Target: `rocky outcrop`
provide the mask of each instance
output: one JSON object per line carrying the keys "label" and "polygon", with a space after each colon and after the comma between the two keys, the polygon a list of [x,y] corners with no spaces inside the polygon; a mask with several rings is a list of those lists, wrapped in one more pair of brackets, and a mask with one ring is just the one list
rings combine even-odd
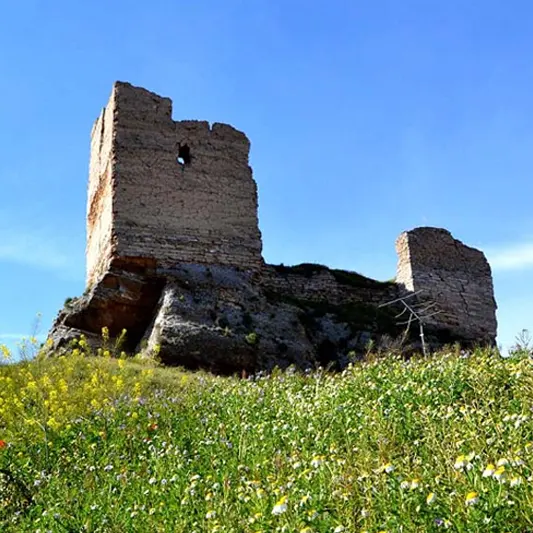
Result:
{"label": "rocky outcrop", "polygon": [[[345,366],[349,360],[363,354],[370,339],[378,339],[386,334],[392,337],[402,332],[394,323],[393,309],[383,310],[361,300],[355,285],[336,281],[329,269],[318,265],[307,265],[308,272],[282,273],[275,289],[271,271],[264,274],[227,266],[185,264],[173,269],[160,270],[149,275],[129,272],[125,270],[111,271],[87,294],[75,300],[59,313],[49,336],[56,352],[82,333],[96,346],[102,328],[107,327],[111,337],[118,337],[123,329],[127,330],[124,348],[128,351],[147,350],[151,352],[156,348],[163,363],[191,368],[203,368],[219,373],[250,372],[294,365],[301,368],[329,365],[339,368]],[[291,295],[283,291],[289,275],[291,282],[308,286],[308,292],[322,284],[325,276],[331,276],[327,287],[345,296],[334,303],[303,291],[304,298],[298,298],[294,290]],[[361,289],[368,290],[373,282],[378,295],[389,298],[398,292],[395,283],[381,283],[356,275],[352,282],[362,283]]]}
{"label": "rocky outcrop", "polygon": [[129,350],[133,349],[144,334],[158,303],[159,297],[165,282],[160,277],[122,270],[113,270],[106,273],[100,282],[81,296],[67,301],[55,320],[49,335],[55,350],[64,346],[82,333],[96,344],[101,341],[101,332],[103,327],[107,327],[112,337],[118,337],[125,328],[128,333],[128,340],[125,347]]}

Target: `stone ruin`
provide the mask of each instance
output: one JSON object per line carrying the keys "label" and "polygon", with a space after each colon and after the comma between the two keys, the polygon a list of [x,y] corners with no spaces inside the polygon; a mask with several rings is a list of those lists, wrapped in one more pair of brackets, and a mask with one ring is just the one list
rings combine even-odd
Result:
{"label": "stone ruin", "polygon": [[428,325],[441,329],[445,328],[461,339],[494,344],[497,330],[496,309],[491,270],[488,262],[482,252],[473,248],[466,246],[456,239],[445,229],[423,227],[401,234],[396,241],[396,247],[398,258],[396,281],[408,291],[420,291],[419,299],[436,302],[441,312],[425,320]]}
{"label": "stone ruin", "polygon": [[115,82],[110,99],[92,128],[87,214],[87,286],[84,295],[69,302],[58,315],[49,334],[55,352],[83,333],[95,347],[99,342],[104,325],[115,338],[126,330],[125,350],[134,351],[157,349],[163,363],[224,373],[265,370],[292,365],[302,368],[323,365],[341,367],[364,352],[369,342],[402,337],[413,350],[419,348],[418,327],[399,326],[396,316],[402,308],[401,301],[384,307],[380,305],[410,295],[410,301],[429,302],[438,312],[424,321],[426,339],[432,347],[457,342],[464,346],[496,343],[496,308],[490,267],[483,253],[459,242],[445,229],[423,227],[402,233],[397,240],[398,268],[395,281],[381,282],[350,272],[313,264],[291,266],[265,264],[257,215],[258,191],[248,161],[250,143],[245,134],[228,125],[195,120],[173,121],[171,100],[124,82]]}
{"label": "stone ruin", "polygon": [[[109,102],[95,123],[92,130],[87,217],[87,284],[92,287],[110,268],[121,266],[129,270],[134,263],[142,269],[171,268],[180,263],[194,263],[238,266],[248,269],[260,269],[262,246],[257,214],[257,189],[248,160],[250,144],[246,136],[231,126],[216,123],[211,126],[205,121],[172,121],[172,101],[127,84],[116,83]],[[185,149],[188,155],[186,163],[178,154]]]}

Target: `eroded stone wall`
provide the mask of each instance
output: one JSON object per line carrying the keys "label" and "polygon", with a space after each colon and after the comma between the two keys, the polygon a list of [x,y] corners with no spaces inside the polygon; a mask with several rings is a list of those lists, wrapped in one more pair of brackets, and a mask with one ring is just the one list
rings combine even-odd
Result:
{"label": "eroded stone wall", "polygon": [[[262,271],[261,282],[263,288],[299,300],[319,302],[327,302],[333,305],[340,305],[348,303],[362,303],[374,305],[379,305],[399,297],[398,287],[394,282],[381,282],[353,274],[358,277],[349,285],[350,280],[344,283],[335,276],[334,271],[327,268],[322,268],[308,274],[286,272],[282,273],[279,268],[267,264]],[[347,272],[348,277],[352,273]]]}
{"label": "eroded stone wall", "polygon": [[[257,190],[248,161],[250,143],[243,133],[228,125],[201,121],[172,121],[172,100],[126,83],[116,82],[108,105],[94,126],[91,150],[91,172],[88,215],[88,243],[87,252],[88,280],[97,280],[111,262],[120,266],[152,264],[165,268],[181,262],[239,266],[248,269],[258,269],[262,264],[262,245],[257,216]],[[189,146],[191,161],[187,164],[178,163],[179,146]]]}
{"label": "eroded stone wall", "polygon": [[482,252],[467,246],[452,236],[448,230],[438,228],[423,227],[401,233],[396,242],[398,264],[396,282],[409,291],[421,291],[419,301],[436,302],[439,313],[427,320],[428,324],[449,329],[452,333],[471,340],[494,342],[497,328],[496,309],[490,265]]}
{"label": "eroded stone wall", "polygon": [[113,135],[114,99],[112,95],[107,107],[103,110],[93,126],[91,137],[91,151],[90,155],[86,229],[87,235],[86,252],[87,286],[91,285],[101,277],[107,270],[111,262],[112,250],[113,208],[112,204],[113,192],[112,181],[114,160],[112,156],[113,148]]}

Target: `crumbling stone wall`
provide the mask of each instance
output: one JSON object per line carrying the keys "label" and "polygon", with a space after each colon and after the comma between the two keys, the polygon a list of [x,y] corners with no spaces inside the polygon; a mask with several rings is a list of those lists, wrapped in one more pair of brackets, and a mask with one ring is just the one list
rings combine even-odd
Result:
{"label": "crumbling stone wall", "polygon": [[112,98],[107,107],[103,109],[93,127],[91,137],[91,149],[89,169],[89,185],[88,185],[86,230],[87,234],[86,253],[87,285],[91,284],[99,277],[107,271],[113,254],[112,243],[113,213],[113,188],[112,183],[113,161],[112,155],[113,149],[113,135],[114,99]]}
{"label": "crumbling stone wall", "polygon": [[319,265],[299,265],[295,267],[281,267],[266,264],[261,274],[261,284],[263,288],[299,300],[318,302],[327,302],[334,305],[339,305],[349,303],[364,303],[374,305],[382,304],[397,298],[399,294],[399,286],[392,282],[380,282],[352,272],[335,270]]}
{"label": "crumbling stone wall", "polygon": [[[258,269],[262,264],[262,245],[257,216],[257,190],[248,161],[250,143],[243,133],[228,125],[216,123],[211,126],[205,121],[172,121],[172,100],[126,83],[116,82],[109,103],[96,122],[92,135],[87,227],[87,281],[89,285],[99,280],[111,264],[124,268],[150,269],[171,267],[178,263],[199,263],[237,266],[247,269]],[[190,154],[190,161],[177,162],[180,149],[186,145]]]}
{"label": "crumbling stone wall", "polygon": [[428,302],[435,302],[439,314],[429,318],[427,323],[436,327],[449,329],[454,335],[480,342],[484,341],[494,343],[497,329],[496,308],[491,271],[489,263],[481,251],[467,246],[460,241],[453,238],[449,231],[439,228],[421,227],[410,231],[403,232],[396,241],[398,264],[396,282],[407,291],[421,291],[419,299]]}

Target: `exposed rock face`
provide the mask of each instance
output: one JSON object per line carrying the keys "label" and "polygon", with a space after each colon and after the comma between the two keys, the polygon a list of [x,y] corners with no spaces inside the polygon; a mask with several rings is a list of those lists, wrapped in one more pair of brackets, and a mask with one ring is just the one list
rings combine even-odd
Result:
{"label": "exposed rock face", "polygon": [[[82,332],[86,334],[90,343],[96,344],[102,327],[108,326],[111,336],[117,337],[125,327],[128,331],[125,349],[132,351],[157,348],[163,363],[191,368],[204,368],[218,373],[249,372],[293,365],[302,368],[331,364],[338,368],[344,366],[350,358],[364,353],[368,339],[387,333],[393,336],[402,332],[394,323],[392,309],[382,310],[362,301],[356,285],[339,284],[333,277],[328,286],[346,294],[337,304],[321,299],[302,299],[272,289],[272,271],[267,278],[260,272],[246,271],[230,266],[183,264],[173,269],[161,269],[156,275],[142,276],[124,271],[111,271],[86,295],[75,301],[60,313],[50,335],[57,349]],[[329,270],[318,265],[306,265],[310,272],[286,274],[302,283],[308,282],[310,291],[315,283],[320,287]],[[357,276],[356,283],[374,283],[377,293],[386,298],[397,295],[397,286],[392,283],[380,283]],[[368,292],[370,287],[360,287]]]}
{"label": "exposed rock face", "polygon": [[257,189],[248,160],[250,144],[245,135],[229,125],[194,121],[173,121],[171,100],[126,83],[116,82],[109,103],[93,126],[87,210],[87,292],[60,312],[49,335],[57,349],[82,332],[95,346],[105,325],[113,338],[127,330],[126,350],[133,351],[158,346],[164,363],[221,372],[254,371],[293,364],[301,368],[324,365],[344,366],[350,358],[364,353],[368,340],[403,336],[416,347],[417,328],[405,332],[395,318],[402,305],[379,306],[419,290],[418,299],[438,305],[439,313],[426,322],[427,339],[434,347],[445,342],[494,343],[496,334],[495,304],[490,268],[483,254],[456,241],[445,229],[419,228],[402,234],[396,244],[399,257],[397,282],[379,282],[354,273],[308,264],[291,267],[264,265],[257,213]]}
{"label": "exposed rock face", "polygon": [[245,369],[249,371],[294,363],[300,367],[310,365],[314,360],[314,348],[299,320],[300,309],[292,305],[269,301],[251,273],[241,272],[231,267],[208,267],[201,265],[184,265],[172,273],[162,293],[155,319],[147,331],[148,348],[159,345],[162,359],[165,363],[176,364],[191,368],[206,367],[217,372],[233,372]]}
{"label": "exposed rock face", "polygon": [[164,280],[154,276],[141,275],[133,272],[113,270],[107,272],[100,282],[84,295],[70,302],[59,313],[52,330],[51,335],[56,346],[60,346],[83,333],[96,340],[101,336],[102,328],[107,327],[112,337],[118,337],[123,329],[127,330],[129,339],[128,348],[132,349],[144,334],[158,303],[160,294],[164,285]]}

